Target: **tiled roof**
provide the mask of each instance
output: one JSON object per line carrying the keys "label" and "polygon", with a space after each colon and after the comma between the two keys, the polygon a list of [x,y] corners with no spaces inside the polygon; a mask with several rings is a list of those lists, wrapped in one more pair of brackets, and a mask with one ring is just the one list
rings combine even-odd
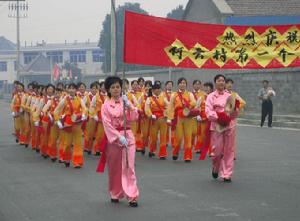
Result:
{"label": "tiled roof", "polygon": [[10,41],[4,37],[2,36],[0,36],[0,51],[11,51],[16,49],[16,48],[15,44]]}
{"label": "tiled roof", "polygon": [[226,0],[227,4],[230,6],[233,11],[235,15],[246,16],[254,16],[265,15],[263,16],[278,15],[286,16],[295,15],[300,15],[300,0]]}

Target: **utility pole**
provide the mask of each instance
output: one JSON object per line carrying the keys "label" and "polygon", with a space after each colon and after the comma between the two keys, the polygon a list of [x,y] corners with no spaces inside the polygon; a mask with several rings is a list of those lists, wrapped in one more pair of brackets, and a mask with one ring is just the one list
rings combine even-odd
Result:
{"label": "utility pole", "polygon": [[[16,18],[16,25],[17,31],[16,29],[17,37],[17,57],[16,64],[17,72],[16,79],[19,80],[20,80],[20,18],[25,18],[27,17],[28,7],[28,3],[25,3],[25,0],[10,0],[10,2],[14,2],[13,1],[16,3],[9,3],[8,7],[9,11],[8,17],[12,18]],[[24,3],[19,3],[22,2]]]}
{"label": "utility pole", "polygon": [[111,0],[111,75],[117,75],[116,66],[116,15],[115,0]]}

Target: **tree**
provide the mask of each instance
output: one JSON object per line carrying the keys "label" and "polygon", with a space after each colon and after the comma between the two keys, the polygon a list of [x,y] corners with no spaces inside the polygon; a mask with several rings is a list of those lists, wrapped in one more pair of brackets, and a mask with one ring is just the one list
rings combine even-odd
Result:
{"label": "tree", "polygon": [[[122,71],[123,67],[123,51],[124,31],[124,18],[125,10],[129,10],[135,12],[143,14],[148,14],[146,11],[141,8],[139,3],[126,3],[124,4],[126,5],[120,6],[116,9],[117,31],[117,71]],[[107,14],[105,19],[102,25],[102,30],[100,34],[99,47],[103,49],[105,52],[105,56],[104,63],[102,67],[102,69],[105,73],[110,72],[111,66],[111,59],[110,55],[111,49],[111,25],[110,27],[111,19],[111,15]],[[132,70],[145,69],[145,66],[135,65],[126,65],[126,70]]]}
{"label": "tree", "polygon": [[178,20],[182,20],[183,19],[184,11],[185,11],[183,5],[180,5],[178,6],[170,12],[167,14],[167,18],[176,19]]}

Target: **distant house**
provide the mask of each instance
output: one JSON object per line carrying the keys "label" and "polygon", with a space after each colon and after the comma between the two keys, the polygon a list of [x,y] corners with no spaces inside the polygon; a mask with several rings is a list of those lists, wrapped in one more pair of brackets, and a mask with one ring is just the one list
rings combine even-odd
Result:
{"label": "distant house", "polygon": [[[91,42],[80,43],[78,42],[71,43],[53,44],[49,44],[42,42],[35,45],[25,46],[21,48],[21,60],[20,62],[23,67],[23,69],[20,74],[21,79],[24,83],[32,80],[32,75],[38,81],[42,83],[48,83],[51,78],[50,73],[52,73],[52,68],[55,63],[61,66],[66,62],[69,62],[77,65],[78,68],[81,69],[81,78],[86,81],[99,79],[103,74],[101,69],[105,53],[97,45],[97,43]],[[38,71],[32,70],[31,66],[36,67],[37,63],[38,63],[40,67],[43,63],[43,71]]]}
{"label": "distant house", "polygon": [[[105,52],[97,46],[97,43],[88,41],[84,43],[77,42],[69,43],[48,44],[44,42],[33,45],[26,45],[22,47],[20,51],[20,81],[26,84],[34,79],[40,83],[45,83],[43,84],[50,83],[52,71],[54,64],[58,64],[58,66],[62,66],[66,62],[74,64],[81,70],[81,75],[80,77],[83,81],[90,82],[104,77],[103,76],[102,68]],[[17,65],[16,45],[4,37],[0,35],[0,86],[12,84],[15,79],[16,81]],[[76,79],[68,79],[72,81]]]}
{"label": "distant house", "polygon": [[0,36],[0,88],[8,84],[12,84],[15,79],[16,71],[16,54],[15,50],[16,48],[15,44],[8,40],[2,36]]}

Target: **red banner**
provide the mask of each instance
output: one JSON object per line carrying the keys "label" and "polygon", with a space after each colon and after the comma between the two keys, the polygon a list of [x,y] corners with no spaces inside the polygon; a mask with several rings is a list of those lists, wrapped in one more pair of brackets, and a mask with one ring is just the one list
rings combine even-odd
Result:
{"label": "red banner", "polygon": [[296,25],[264,26],[229,26],[188,22],[143,15],[126,11],[125,16],[124,57],[125,63],[155,66],[177,67],[184,68],[194,68],[253,69],[269,68],[300,67],[300,24]]}

